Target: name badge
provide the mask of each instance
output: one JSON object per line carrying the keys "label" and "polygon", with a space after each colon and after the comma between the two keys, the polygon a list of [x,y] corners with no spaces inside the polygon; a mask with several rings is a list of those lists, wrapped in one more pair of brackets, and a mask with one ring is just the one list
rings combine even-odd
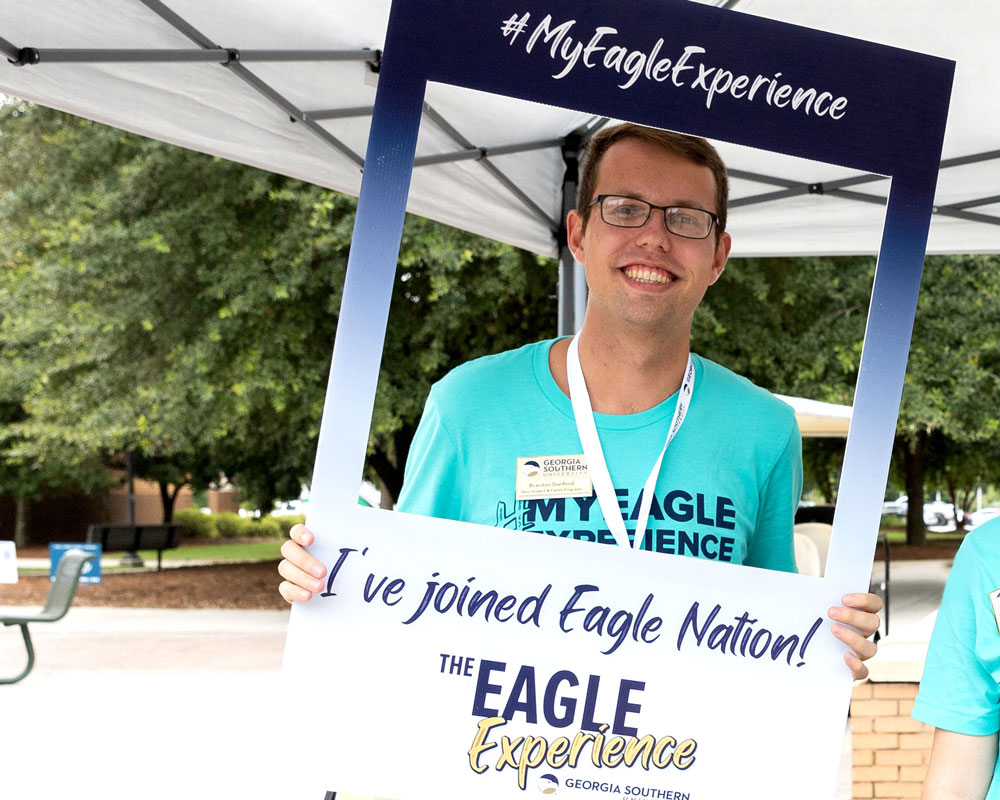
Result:
{"label": "name badge", "polygon": [[994,615],[998,628],[998,632],[1000,632],[1000,588],[992,591],[989,595]]}
{"label": "name badge", "polygon": [[588,470],[585,456],[582,454],[517,458],[516,466],[515,500],[524,500],[552,498],[589,497],[593,494],[593,486]]}

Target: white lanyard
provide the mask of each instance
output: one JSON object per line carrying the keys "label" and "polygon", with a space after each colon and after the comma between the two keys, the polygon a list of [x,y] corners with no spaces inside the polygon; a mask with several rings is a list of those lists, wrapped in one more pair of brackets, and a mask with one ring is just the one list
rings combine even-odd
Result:
{"label": "white lanyard", "polygon": [[663,459],[669,445],[683,423],[689,406],[694,386],[694,369],[692,359],[688,356],[684,376],[670,428],[663,448],[644,485],[633,543],[630,543],[616,493],[606,462],[596,426],[589,395],[579,359],[577,334],[570,342],[567,353],[567,373],[570,396],[577,428],[597,497],[603,516],[620,547],[641,549],[656,483]]}

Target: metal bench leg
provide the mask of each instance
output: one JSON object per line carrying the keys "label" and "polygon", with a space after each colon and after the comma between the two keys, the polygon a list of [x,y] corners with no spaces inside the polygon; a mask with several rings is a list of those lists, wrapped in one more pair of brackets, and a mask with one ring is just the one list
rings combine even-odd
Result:
{"label": "metal bench leg", "polygon": [[34,652],[29,632],[27,623],[16,623],[21,629],[23,639],[26,647],[28,659],[27,664],[23,672],[13,678],[5,679],[0,679],[0,685],[6,685],[16,683],[23,679],[29,674],[33,667],[34,663]]}

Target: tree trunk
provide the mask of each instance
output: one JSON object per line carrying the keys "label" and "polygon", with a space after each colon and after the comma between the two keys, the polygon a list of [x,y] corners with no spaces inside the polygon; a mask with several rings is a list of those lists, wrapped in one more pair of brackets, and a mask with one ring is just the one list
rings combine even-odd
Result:
{"label": "tree trunk", "polygon": [[369,456],[369,464],[378,476],[382,497],[381,506],[391,508],[398,499],[403,481],[403,471],[390,461],[386,454],[379,450],[377,450]]}
{"label": "tree trunk", "polygon": [[28,532],[30,520],[30,501],[23,498],[17,498],[16,503],[14,533],[14,543],[16,548],[22,548],[27,546],[29,542]]}
{"label": "tree trunk", "polygon": [[955,480],[950,478],[946,478],[946,487],[948,491],[949,501],[952,505],[955,518],[956,528],[956,532],[964,533],[967,523],[968,509],[975,492],[975,487],[963,486],[960,487]]}
{"label": "tree trunk", "polygon": [[175,502],[180,490],[186,484],[180,484],[174,485],[171,491],[171,484],[162,481],[158,482],[163,510],[163,523],[171,523],[172,520]]}
{"label": "tree trunk", "polygon": [[381,478],[379,479],[380,499],[380,508],[390,510],[394,507],[395,502],[389,488]]}
{"label": "tree trunk", "polygon": [[923,519],[924,489],[928,435],[922,431],[911,438],[901,438],[900,447],[902,452],[906,491],[908,499],[907,520],[907,544],[917,546],[926,544],[926,527]]}
{"label": "tree trunk", "polygon": [[405,465],[415,429],[411,426],[404,426],[393,435],[392,454],[378,448],[368,457],[369,466],[374,470],[379,480],[380,491],[382,496],[381,503],[382,508],[393,508],[397,501],[403,485]]}

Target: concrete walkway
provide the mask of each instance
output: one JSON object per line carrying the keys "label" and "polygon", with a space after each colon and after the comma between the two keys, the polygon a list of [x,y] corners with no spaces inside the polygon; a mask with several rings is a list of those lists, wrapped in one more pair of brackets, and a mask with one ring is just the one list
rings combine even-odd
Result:
{"label": "concrete walkway", "polygon": [[[0,687],[0,797],[13,800],[55,800],[59,798],[121,800],[228,798],[286,799],[277,769],[288,746],[275,722],[280,668],[288,611],[141,610],[76,607],[61,622],[31,626],[37,666],[21,683]],[[0,628],[0,663],[6,677],[16,674],[25,662],[24,648],[18,628]]]}
{"label": "concrete walkway", "polygon": [[[192,800],[324,800],[289,790],[281,776],[282,765],[294,762],[295,743],[321,732],[336,716],[335,709],[324,708],[320,691],[312,707],[280,713],[280,669],[288,611],[114,609],[75,607],[59,623],[31,626],[37,664],[27,679],[13,686],[0,686],[0,798],[15,800],[176,800],[183,797]],[[933,619],[950,561],[893,563],[890,608],[890,638],[881,649],[891,652],[892,642]],[[5,678],[21,670],[25,656],[18,628],[0,628],[0,670]],[[842,771],[834,800],[850,798],[850,738],[845,735]],[[875,565],[873,582],[881,581],[881,565]]]}

